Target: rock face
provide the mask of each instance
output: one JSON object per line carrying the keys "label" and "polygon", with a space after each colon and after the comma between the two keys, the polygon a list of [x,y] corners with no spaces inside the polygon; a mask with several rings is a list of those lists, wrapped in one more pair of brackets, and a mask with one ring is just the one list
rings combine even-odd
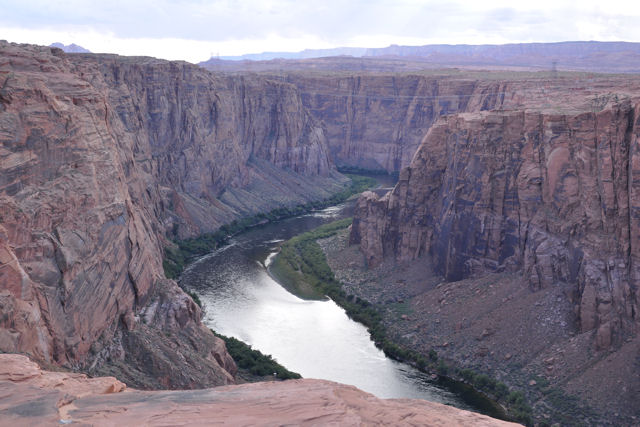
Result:
{"label": "rock face", "polygon": [[193,65],[142,58],[84,55],[67,56],[60,49],[0,43],[0,318],[0,351],[26,352],[43,361],[101,373],[107,360],[138,386],[190,387],[233,382],[235,366],[220,341],[201,325],[199,308],[171,281],[165,281],[161,263],[165,235],[184,237],[210,230],[241,216],[323,197],[342,187],[344,179],[335,172],[327,154],[324,133],[305,111],[292,85],[257,79],[218,77]]}
{"label": "rock face", "polygon": [[[298,88],[304,105],[315,119],[324,127],[332,158],[337,165],[398,172],[404,167],[408,166],[427,132],[440,117],[458,113],[497,110],[526,110],[547,108],[551,105],[562,110],[570,109],[576,112],[599,110],[601,103],[614,94],[638,93],[638,82],[624,76],[601,76],[568,74],[553,77],[546,73],[519,73],[482,71],[422,70],[414,74],[402,73],[371,73],[360,71],[346,72],[287,72],[283,78]],[[336,60],[336,67],[344,62]]]}
{"label": "rock face", "polygon": [[[275,166],[281,175],[288,171],[300,176],[326,178],[334,173],[328,155],[324,133],[306,111],[294,86],[269,80],[247,77],[234,78],[210,73],[190,64],[138,58],[87,55],[84,62],[76,60],[79,71],[85,75],[99,71],[90,77],[92,84],[106,91],[126,132],[135,135],[132,146],[136,161],[158,186],[164,212],[157,212],[166,222],[173,222],[182,236],[213,230],[241,214],[250,214],[280,206],[269,200],[290,192],[276,189],[265,196],[265,201],[253,207],[250,202],[234,204],[232,194],[234,190],[273,181],[292,181],[296,178],[277,176],[270,166]],[[294,194],[289,203],[303,199],[303,193]],[[319,192],[311,190],[311,198]]]}
{"label": "rock face", "polygon": [[144,303],[153,283],[162,275],[159,240],[153,230],[156,225],[148,210],[152,205],[134,201],[149,199],[144,181],[137,172],[129,139],[116,137],[113,127],[118,121],[103,95],[77,75],[70,73],[68,62],[50,49],[24,49],[3,44],[2,57],[2,88],[0,113],[1,175],[0,211],[2,215],[0,244],[3,252],[2,279],[2,349],[6,351],[26,351],[43,360],[64,363],[82,360],[106,327]]}
{"label": "rock face", "polygon": [[470,79],[453,79],[441,76],[431,78],[417,75],[357,75],[344,77],[291,74],[287,78],[300,89],[303,102],[313,116],[324,125],[333,159],[339,165],[381,170],[389,172],[399,171],[403,167],[408,166],[422,139],[437,118],[443,115],[469,110],[495,108],[497,99],[493,95],[501,88],[498,82],[480,82]]}
{"label": "rock face", "polygon": [[90,425],[209,425],[213,424],[246,425],[405,425],[516,426],[514,424],[447,406],[422,400],[381,400],[354,387],[321,380],[292,380],[275,383],[260,383],[192,391],[165,391],[145,392],[126,388],[125,384],[111,377],[87,379],[85,375],[42,371],[25,357],[17,355],[0,355],[0,389],[5,397],[0,404],[0,415],[5,422],[23,425],[39,425],[65,423],[78,423]]}
{"label": "rock face", "polygon": [[[570,73],[490,71],[428,69],[434,65],[391,58],[323,58],[312,60],[251,62],[251,68],[239,61],[220,61],[200,64],[210,70],[261,71],[265,75],[292,83],[299,89],[303,104],[325,131],[332,158],[337,165],[397,172],[409,165],[423,138],[431,127],[440,117],[457,113],[499,110],[573,109],[573,113],[600,110],[600,104],[616,94],[638,93],[638,81],[623,75],[611,76]],[[520,50],[516,47],[508,57],[515,58],[526,54],[526,48]],[[577,46],[566,45],[561,49],[571,49]],[[531,46],[535,49],[544,50],[544,46]]]}
{"label": "rock face", "polygon": [[544,112],[492,112],[454,115],[440,120],[425,137],[410,166],[401,172],[399,182],[393,191],[380,198],[368,192],[359,199],[351,234],[351,242],[359,243],[370,265],[378,265],[385,255],[406,261],[430,253],[437,271],[452,281],[488,272],[520,272],[532,290],[549,288],[558,283],[573,283],[575,309],[583,332],[596,330],[596,348],[606,348],[637,331],[640,305],[640,247],[638,237],[640,219],[635,213],[640,206],[638,195],[640,120],[637,98],[609,104],[597,113],[559,114]]}
{"label": "rock face", "polygon": [[[427,131],[440,116],[459,112],[487,110],[520,103],[523,95],[536,83],[527,80],[507,82],[483,75],[460,75],[449,72],[437,72],[432,75],[374,74],[353,72],[338,74],[330,72],[313,73],[290,71],[284,76],[274,76],[293,84],[299,91],[303,105],[315,119],[324,128],[332,159],[337,165],[390,172],[396,172],[408,165]],[[515,95],[516,88],[522,92]]]}

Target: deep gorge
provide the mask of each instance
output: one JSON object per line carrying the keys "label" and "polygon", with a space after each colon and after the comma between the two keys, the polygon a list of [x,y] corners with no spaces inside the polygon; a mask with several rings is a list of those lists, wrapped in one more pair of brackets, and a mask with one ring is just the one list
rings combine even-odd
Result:
{"label": "deep gorge", "polygon": [[[452,283],[489,274],[513,274],[522,279],[531,294],[548,295],[562,288],[571,323],[566,331],[604,359],[625,355],[620,363],[632,370],[638,326],[636,179],[639,82],[631,77],[573,73],[552,77],[543,73],[443,71],[392,74],[352,70],[278,73],[219,73],[190,64],[137,57],[86,54],[68,55],[56,48],[0,43],[0,351],[26,353],[41,362],[95,374],[129,375],[148,388],[194,388],[233,383],[236,367],[221,341],[201,324],[201,309],[162,271],[163,250],[173,241],[214,231],[234,220],[332,197],[349,184],[335,166],[398,172],[401,180],[392,192],[381,198],[366,194],[359,202],[350,242],[359,244],[370,268],[385,262],[433,261],[435,271]],[[629,400],[638,390],[637,380],[620,370]],[[616,394],[616,382],[599,392]],[[580,384],[567,388],[582,397]],[[508,312],[495,322],[509,322]],[[443,351],[456,360],[451,346]]]}

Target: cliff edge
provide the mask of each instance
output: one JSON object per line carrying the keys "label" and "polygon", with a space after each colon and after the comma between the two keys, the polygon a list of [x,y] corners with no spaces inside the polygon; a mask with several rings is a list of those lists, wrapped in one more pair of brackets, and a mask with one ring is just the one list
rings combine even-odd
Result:
{"label": "cliff edge", "polygon": [[391,399],[379,399],[354,387],[321,380],[291,380],[283,382],[268,382],[190,391],[158,391],[148,392],[131,389],[116,379],[108,377],[88,378],[84,375],[43,371],[26,357],[18,355],[0,355],[0,388],[7,396],[0,404],[0,415],[5,422],[31,425],[81,423],[85,425],[264,425],[340,425],[513,426],[517,425],[444,405],[421,400]]}
{"label": "cliff edge", "polygon": [[187,63],[106,55],[76,54],[69,56],[60,49],[0,42],[0,314],[0,351],[25,352],[46,363],[97,373],[108,370],[138,387],[188,388],[232,383],[236,368],[223,343],[202,325],[200,308],[171,281],[163,278],[162,254],[168,238],[183,238],[214,230],[237,218],[327,197],[343,188],[347,179],[338,174],[329,158],[323,131],[304,109],[294,86],[261,78],[219,76]]}

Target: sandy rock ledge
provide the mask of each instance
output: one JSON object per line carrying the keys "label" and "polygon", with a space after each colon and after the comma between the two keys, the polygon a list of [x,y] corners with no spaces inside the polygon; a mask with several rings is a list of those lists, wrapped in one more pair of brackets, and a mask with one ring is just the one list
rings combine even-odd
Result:
{"label": "sandy rock ledge", "polygon": [[433,426],[500,426],[515,425],[482,415],[427,401],[400,399],[379,399],[354,387],[322,380],[311,379],[258,383],[199,390],[177,391],[142,391],[131,389],[113,377],[89,378],[82,374],[43,371],[25,356],[13,354],[0,354],[0,425],[50,425],[71,424],[94,425],[290,425],[410,425]]}

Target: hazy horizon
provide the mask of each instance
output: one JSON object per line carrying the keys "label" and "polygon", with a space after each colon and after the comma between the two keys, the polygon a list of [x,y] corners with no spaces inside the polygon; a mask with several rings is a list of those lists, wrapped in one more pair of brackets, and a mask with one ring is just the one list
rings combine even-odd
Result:
{"label": "hazy horizon", "polygon": [[116,53],[124,55],[142,55],[199,62],[214,56],[235,56],[268,52],[297,52],[306,49],[321,49],[347,47],[376,48],[392,45],[461,44],[493,44],[576,41],[617,41],[640,42],[640,6],[621,1],[612,1],[603,6],[600,2],[588,0],[576,5],[572,2],[542,0],[527,5],[501,0],[490,0],[481,4],[465,1],[445,1],[389,0],[307,3],[288,0],[257,1],[141,0],[128,2],[119,0],[99,4],[81,0],[71,0],[58,4],[37,0],[8,0],[0,17],[0,38],[13,42],[49,45],[57,41],[66,45],[73,43],[97,53]]}

